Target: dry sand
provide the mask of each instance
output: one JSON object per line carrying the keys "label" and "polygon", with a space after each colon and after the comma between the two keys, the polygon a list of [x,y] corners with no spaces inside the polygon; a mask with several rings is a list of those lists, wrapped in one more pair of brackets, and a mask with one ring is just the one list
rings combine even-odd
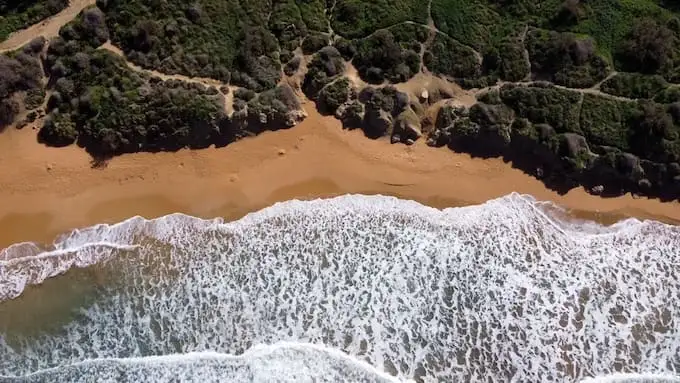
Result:
{"label": "dry sand", "polygon": [[359,131],[344,131],[337,120],[320,115],[307,103],[308,119],[291,130],[265,133],[219,149],[185,150],[174,153],[144,153],[124,155],[110,161],[105,168],[92,169],[89,155],[78,147],[48,148],[36,143],[36,131],[29,128],[20,131],[9,129],[0,135],[0,248],[19,241],[50,242],[58,234],[89,225],[116,222],[138,214],[150,218],[178,212],[209,218],[220,216],[233,219],[276,202],[294,198],[305,199],[353,193],[397,195],[437,207],[477,204],[515,191],[534,195],[537,199],[554,201],[579,215],[610,223],[623,217],[653,218],[672,223],[680,223],[680,204],[627,196],[611,199],[604,199],[588,194],[583,189],[575,189],[566,195],[560,195],[545,188],[542,183],[498,159],[483,160],[452,152],[445,148],[430,148],[420,141],[413,146],[391,145],[385,140],[369,140]]}

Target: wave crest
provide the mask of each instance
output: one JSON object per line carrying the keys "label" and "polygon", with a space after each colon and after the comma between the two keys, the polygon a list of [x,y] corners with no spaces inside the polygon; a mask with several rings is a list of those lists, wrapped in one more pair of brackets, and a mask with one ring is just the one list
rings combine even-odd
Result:
{"label": "wave crest", "polygon": [[0,264],[0,282],[21,275],[11,291],[16,295],[27,283],[49,283],[49,277],[70,268],[101,267],[110,280],[87,307],[80,307],[74,320],[55,333],[0,341],[0,373],[15,375],[73,364],[84,359],[139,357],[214,350],[221,353],[241,354],[256,344],[271,344],[282,341],[326,344],[400,378],[454,381],[576,381],[591,376],[624,373],[674,373],[680,369],[679,307],[672,304],[680,291],[680,229],[657,222],[630,220],[608,227],[566,219],[554,206],[515,194],[477,206],[439,210],[391,197],[349,195],[326,200],[284,202],[227,224],[219,220],[204,220],[177,214],[150,221],[137,217],[113,226],[101,225],[69,234],[44,253],[13,256],[4,251]]}

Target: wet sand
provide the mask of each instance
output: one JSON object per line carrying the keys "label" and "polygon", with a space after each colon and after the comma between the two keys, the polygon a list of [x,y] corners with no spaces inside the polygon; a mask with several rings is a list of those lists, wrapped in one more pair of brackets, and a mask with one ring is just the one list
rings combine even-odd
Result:
{"label": "wet sand", "polygon": [[392,145],[386,140],[369,140],[359,131],[344,131],[336,119],[321,116],[307,103],[308,119],[290,130],[265,133],[257,137],[245,139],[221,149],[185,150],[174,153],[144,153],[123,155],[110,161],[105,168],[92,168],[90,155],[78,147],[48,148],[36,143],[36,131],[28,128],[19,131],[10,129],[0,134],[0,248],[22,241],[51,242],[58,234],[99,223],[114,223],[136,215],[152,218],[176,212],[207,218],[221,216],[231,220],[279,201],[327,197],[349,193],[393,195],[418,201],[438,208],[482,203],[515,191],[532,195],[541,200],[553,201],[571,210],[577,216],[611,223],[625,217],[651,218],[671,223],[680,223],[680,204],[629,196],[607,199],[591,195],[579,188],[563,196],[546,189],[542,183],[498,159],[484,160],[453,152],[446,148],[430,148],[421,140],[412,146]]}

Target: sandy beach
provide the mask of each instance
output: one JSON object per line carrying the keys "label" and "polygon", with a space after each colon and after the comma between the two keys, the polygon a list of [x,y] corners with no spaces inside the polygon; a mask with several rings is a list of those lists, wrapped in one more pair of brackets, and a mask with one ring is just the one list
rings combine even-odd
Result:
{"label": "sandy beach", "polygon": [[319,115],[310,103],[304,106],[310,116],[302,123],[289,130],[265,133],[219,149],[185,150],[174,153],[144,153],[124,155],[113,159],[103,168],[92,168],[90,155],[78,147],[48,148],[36,142],[36,130],[29,128],[21,130],[7,129],[0,137],[0,248],[21,241],[50,242],[61,233],[99,223],[114,223],[136,215],[152,218],[176,212],[207,218],[221,216],[231,220],[280,201],[296,198],[308,199],[352,193],[393,195],[418,201],[438,208],[481,203],[514,192],[530,194],[541,200],[553,201],[579,216],[610,223],[626,217],[651,218],[671,223],[680,223],[680,204],[630,196],[606,199],[591,195],[579,188],[563,196],[546,189],[542,183],[499,159],[484,160],[453,152],[446,148],[431,148],[421,141],[412,146],[391,145],[385,140],[369,140],[359,131],[344,131],[337,120]]}

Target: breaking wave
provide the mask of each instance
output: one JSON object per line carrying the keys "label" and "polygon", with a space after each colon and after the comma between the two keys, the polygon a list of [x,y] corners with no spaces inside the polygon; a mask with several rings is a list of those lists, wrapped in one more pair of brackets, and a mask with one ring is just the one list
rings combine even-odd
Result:
{"label": "breaking wave", "polygon": [[656,222],[631,219],[608,226],[572,219],[555,206],[514,194],[476,206],[439,210],[391,197],[350,195],[324,200],[283,202],[230,223],[175,214],[151,221],[138,217],[113,225],[99,225],[70,233],[48,248],[23,242],[0,251],[0,380],[39,381],[154,381],[170,379],[208,381],[387,381],[402,380],[463,382],[474,381],[537,381],[676,382],[680,359],[680,228]]}

